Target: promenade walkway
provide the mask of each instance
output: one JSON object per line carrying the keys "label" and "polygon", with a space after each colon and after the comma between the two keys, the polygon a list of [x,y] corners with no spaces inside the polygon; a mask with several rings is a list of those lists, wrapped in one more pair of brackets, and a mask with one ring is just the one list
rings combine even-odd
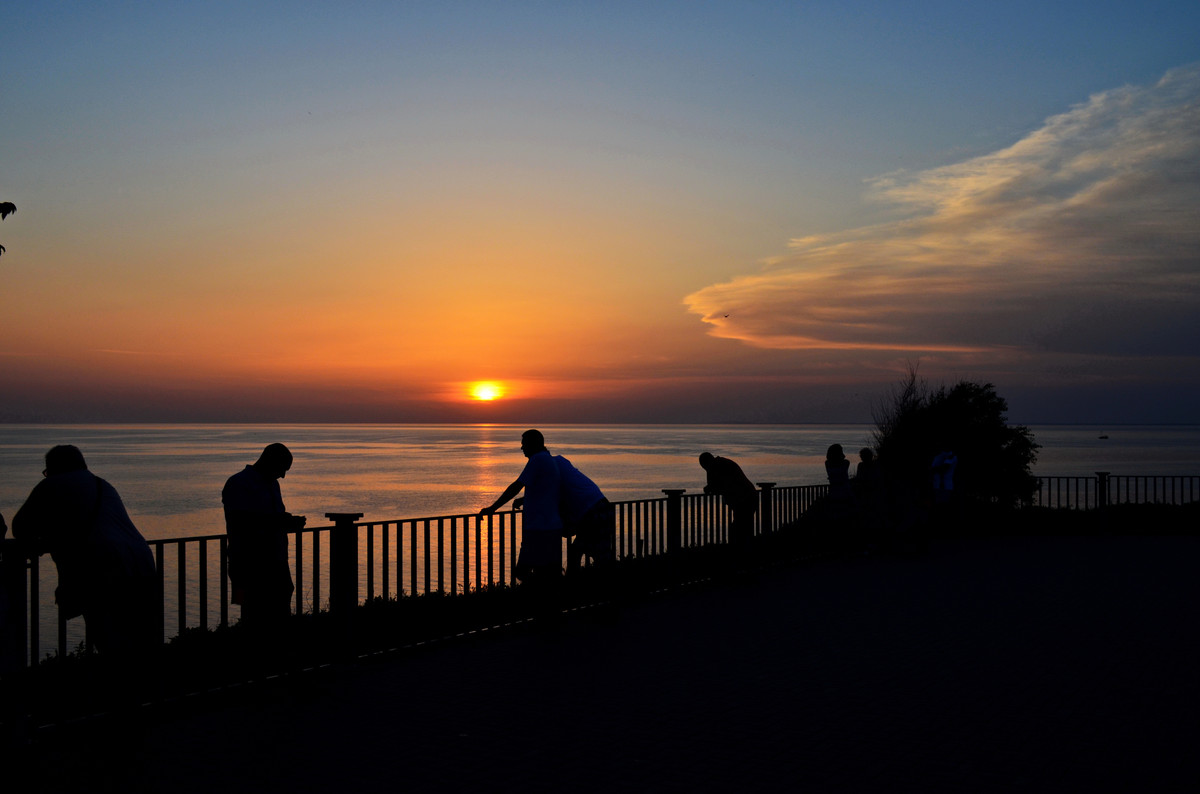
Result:
{"label": "promenade walkway", "polygon": [[[277,681],[157,713],[145,737],[76,737],[35,747],[36,790],[205,792],[530,791],[1192,791],[1200,782],[1200,638],[1195,617],[1200,601],[1200,540],[1190,537],[996,538],[940,542],[921,555],[817,561],[664,592],[645,602],[571,613],[555,632],[526,625]],[[100,770],[94,756],[115,745],[122,757]]]}

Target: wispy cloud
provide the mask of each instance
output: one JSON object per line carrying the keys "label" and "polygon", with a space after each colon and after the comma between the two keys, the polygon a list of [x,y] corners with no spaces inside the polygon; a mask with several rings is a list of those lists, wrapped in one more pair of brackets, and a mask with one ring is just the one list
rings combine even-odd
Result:
{"label": "wispy cloud", "polygon": [[882,351],[1010,358],[1035,353],[1195,356],[1200,332],[1200,63],[1169,71],[1156,85],[1110,89],[1046,121],[1042,127],[1006,149],[959,163],[913,174],[889,174],[870,183],[871,196],[894,205],[903,219],[881,225],[792,240],[789,251],[757,272],[704,288],[684,298],[688,308],[713,326],[709,333],[765,348]]}

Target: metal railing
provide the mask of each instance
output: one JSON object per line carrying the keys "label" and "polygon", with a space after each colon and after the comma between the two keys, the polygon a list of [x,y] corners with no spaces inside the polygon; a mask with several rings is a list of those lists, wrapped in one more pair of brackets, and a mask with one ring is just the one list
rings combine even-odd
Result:
{"label": "metal railing", "polygon": [[1178,475],[1113,475],[1107,472],[1097,472],[1094,476],[1038,477],[1033,505],[1061,509],[1091,510],[1119,504],[1157,504],[1180,505],[1200,501],[1200,476]]}
{"label": "metal railing", "polygon": [[[486,515],[464,514],[363,522],[360,514],[325,514],[332,523],[289,532],[289,554],[295,586],[293,609],[297,614],[356,605],[366,599],[436,592],[456,593],[493,584],[511,584],[521,540],[523,513],[511,510]],[[188,628],[229,624],[231,604],[227,564],[227,535],[216,534],[147,541],[154,552],[161,595],[160,627],[164,641]],[[619,559],[659,555],[675,548],[727,543],[729,514],[719,496],[666,490],[663,497],[614,503],[616,552]],[[21,654],[29,665],[52,653],[62,654],[81,644],[88,648],[85,621],[64,619],[54,605],[55,566],[43,566],[39,559],[19,559],[14,541],[8,541],[12,550],[6,557],[4,580],[10,585],[19,578],[23,584],[9,587],[8,617],[24,616],[24,621],[8,619],[6,633],[24,638],[22,651],[1,653],[9,661]],[[760,506],[754,532],[771,532],[798,517],[829,488],[825,485],[776,487],[773,483],[760,483]],[[15,636],[7,637],[8,647],[19,641]]]}
{"label": "metal railing", "polygon": [[1179,505],[1200,501],[1200,476],[1179,476],[1163,475],[1155,476],[1108,476],[1107,494],[1108,504],[1142,504],[1147,503]]}
{"label": "metal railing", "polygon": [[1097,477],[1079,476],[1057,476],[1038,478],[1033,502],[1034,506],[1062,509],[1095,509],[1098,505]]}
{"label": "metal railing", "polygon": [[[464,514],[363,522],[360,514],[326,514],[332,523],[290,532],[289,553],[295,585],[293,611],[299,613],[348,607],[374,598],[437,592],[457,593],[494,584],[511,584],[522,533],[522,512],[509,510],[488,515]],[[217,534],[148,541],[154,552],[162,595],[160,621],[163,641],[189,628],[229,624],[231,604],[226,561],[227,535]],[[34,664],[44,655],[66,652],[87,640],[84,621],[63,619],[54,605],[56,569],[18,555],[14,541],[9,541],[0,576],[8,618],[0,632],[0,664]],[[616,552],[619,559],[661,555],[676,549],[727,543],[730,514],[719,496],[670,490],[663,497],[614,503]],[[1114,476],[1102,471],[1093,477],[1039,477],[1033,505],[1063,509],[1090,510],[1113,504],[1148,503],[1179,504],[1200,501],[1200,476]],[[770,533],[799,519],[828,489],[827,485],[775,487],[774,483],[759,483],[760,502],[755,521],[755,534]]]}

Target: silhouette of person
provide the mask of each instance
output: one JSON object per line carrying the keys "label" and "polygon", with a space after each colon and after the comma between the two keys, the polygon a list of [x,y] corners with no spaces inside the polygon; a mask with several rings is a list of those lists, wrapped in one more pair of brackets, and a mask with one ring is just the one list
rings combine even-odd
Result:
{"label": "silhouette of person", "polygon": [[83,615],[91,643],[101,653],[124,661],[151,651],[157,641],[157,615],[160,602],[155,560],[146,541],[133,524],[117,491],[106,481],[90,472],[80,450],[72,445],[59,445],[46,452],[44,476],[12,519],[12,532],[30,554],[50,553],[58,571],[59,583],[54,594],[61,614],[67,618]]}
{"label": "silhouette of person", "polygon": [[288,533],[303,528],[307,518],[290,514],[284,506],[279,482],[292,466],[293,456],[284,444],[274,443],[265,447],[257,461],[227,479],[222,494],[228,541],[228,571],[233,590],[233,603],[241,605],[241,619],[249,624],[278,624],[291,614],[291,598],[294,586],[288,560]]}
{"label": "silhouette of person", "polygon": [[25,560],[18,550],[19,544],[6,538],[8,527],[0,513],[0,676],[12,670],[23,669],[27,661],[25,645],[26,641],[23,622],[11,621],[9,616],[10,604],[23,601],[21,589],[26,585],[24,568]]}
{"label": "silhouette of person", "polygon": [[881,498],[883,490],[883,476],[879,464],[875,459],[873,450],[867,446],[860,450],[860,461],[857,465],[852,484],[855,496],[865,504],[874,502]]}
{"label": "silhouette of person", "polygon": [[524,489],[525,495],[513,505],[524,508],[521,543],[515,572],[518,579],[535,584],[546,584],[558,580],[562,571],[562,522],[559,512],[559,497],[561,481],[558,467],[545,446],[544,437],[540,431],[532,428],[521,435],[521,451],[528,460],[522,472],[491,505],[480,510],[480,515],[493,513]]}
{"label": "silhouette of person", "polygon": [[741,546],[746,545],[753,536],[754,516],[757,511],[759,499],[757,488],[749,479],[738,464],[731,459],[704,452],[699,457],[699,462],[707,475],[707,482],[704,488],[704,493],[720,495],[725,503],[732,510],[732,520],[729,527],[730,544]]}
{"label": "silhouette of person", "polygon": [[852,496],[849,479],[849,461],[845,458],[842,446],[838,443],[828,446],[825,464],[829,485],[829,495],[832,500],[839,501],[849,500]]}
{"label": "silhouette of person", "polygon": [[884,485],[882,472],[871,448],[865,447],[860,450],[860,461],[857,465],[855,475],[851,483],[859,511],[859,520],[867,536],[867,540],[873,543],[880,540],[886,521],[884,501]]}
{"label": "silhouette of person", "polygon": [[575,467],[565,456],[553,456],[560,478],[559,510],[564,525],[563,534],[568,537],[567,564],[568,574],[578,570],[583,557],[589,558],[595,563],[607,563],[615,560],[615,546],[614,542],[615,522],[614,508],[594,482]]}
{"label": "silhouette of person", "polygon": [[935,504],[946,504],[952,500],[954,487],[954,475],[958,459],[953,451],[944,451],[935,455],[931,465],[931,469]]}
{"label": "silhouette of person", "polygon": [[860,461],[856,467],[855,478],[861,480],[865,483],[877,479],[879,475],[878,465],[874,458],[874,452],[870,447],[865,447],[860,450]]}

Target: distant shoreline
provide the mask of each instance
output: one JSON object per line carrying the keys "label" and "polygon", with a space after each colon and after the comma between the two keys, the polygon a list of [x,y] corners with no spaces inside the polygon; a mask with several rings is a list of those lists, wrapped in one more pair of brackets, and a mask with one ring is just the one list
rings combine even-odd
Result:
{"label": "distant shoreline", "polygon": [[[792,422],[748,422],[728,421],[706,422],[627,422],[621,421],[569,422],[470,422],[413,420],[388,422],[374,421],[291,421],[261,422],[234,420],[157,421],[53,421],[18,420],[0,420],[0,426],[43,427],[206,427],[221,426],[244,427],[319,427],[342,426],[371,427],[475,427],[484,426],[507,427],[552,427],[575,428],[600,427],[786,427],[807,428],[830,427],[873,427],[875,423],[870,421]],[[1111,428],[1200,427],[1200,422],[1115,422],[1111,423],[1031,422],[1010,419],[1009,424],[1030,427],[1094,428],[1101,429]]]}

